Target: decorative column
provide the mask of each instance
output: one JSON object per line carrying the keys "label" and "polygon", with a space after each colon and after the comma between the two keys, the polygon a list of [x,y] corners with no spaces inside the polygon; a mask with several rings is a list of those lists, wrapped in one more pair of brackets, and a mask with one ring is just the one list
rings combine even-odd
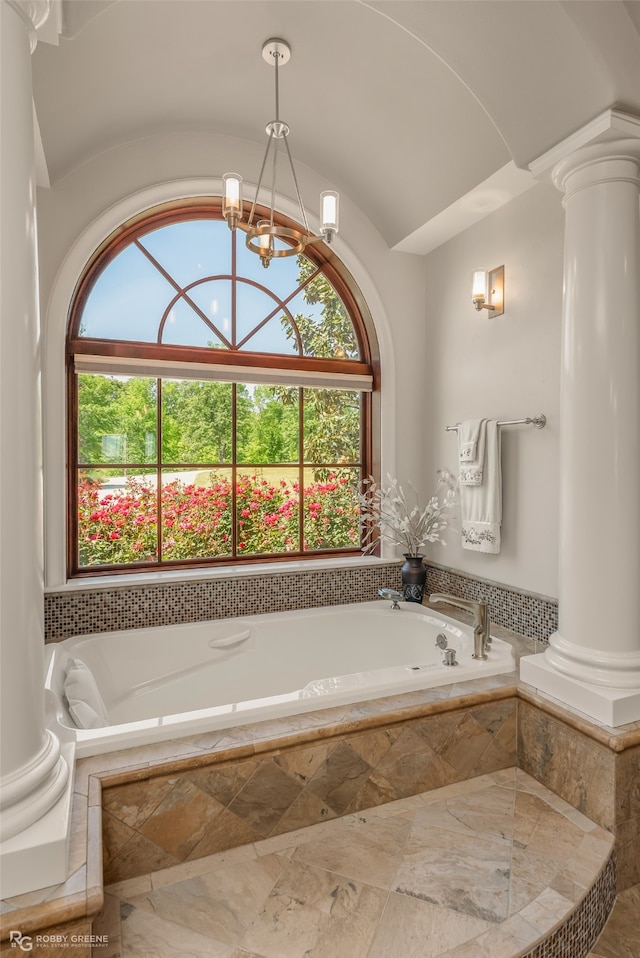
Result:
{"label": "decorative column", "polygon": [[0,722],[0,853],[2,859],[3,895],[8,896],[66,879],[66,834],[54,839],[55,828],[37,827],[52,810],[66,833],[66,822],[59,803],[69,802],[70,768],[57,737],[44,726],[44,664],[42,509],[42,441],[40,415],[40,344],[37,265],[31,53],[35,46],[35,29],[48,15],[50,2],[0,1],[0,317]]}
{"label": "decorative column", "polygon": [[552,181],[564,194],[565,211],[564,286],[560,421],[560,565],[559,626],[544,654],[523,660],[521,678],[611,726],[640,719],[640,119],[610,114],[626,132],[638,130],[638,137],[602,138],[569,152],[553,167]]}

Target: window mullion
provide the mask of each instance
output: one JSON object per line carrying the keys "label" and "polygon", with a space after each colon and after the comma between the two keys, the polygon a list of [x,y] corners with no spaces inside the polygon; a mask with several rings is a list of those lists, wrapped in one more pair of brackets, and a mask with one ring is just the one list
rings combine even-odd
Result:
{"label": "window mullion", "polygon": [[304,550],[305,513],[304,512],[304,471],[305,455],[304,432],[304,388],[299,386],[299,396],[298,400],[299,412],[299,445],[298,443],[299,454],[299,552],[303,554]]}
{"label": "window mullion", "polygon": [[162,563],[163,534],[162,529],[162,490],[163,488],[162,477],[162,381],[159,377],[156,381],[157,385],[156,390],[156,527],[156,537],[157,561]]}
{"label": "window mullion", "polygon": [[232,538],[232,557],[237,559],[238,551],[237,488],[237,383],[232,383],[232,419],[231,426],[232,432],[231,439],[232,443],[231,466],[231,504],[232,514],[231,518]]}
{"label": "window mullion", "polygon": [[231,343],[234,350],[238,348],[237,343],[237,231],[235,230],[230,233],[231,245]]}

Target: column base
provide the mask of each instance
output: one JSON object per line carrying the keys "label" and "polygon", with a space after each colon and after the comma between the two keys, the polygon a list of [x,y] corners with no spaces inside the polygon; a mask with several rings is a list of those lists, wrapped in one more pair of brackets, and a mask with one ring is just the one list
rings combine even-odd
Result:
{"label": "column base", "polygon": [[520,677],[522,681],[574,708],[601,723],[611,727],[616,727],[640,720],[640,689],[614,689],[588,683],[559,672],[550,665],[544,653],[535,655],[522,657],[520,661]]}
{"label": "column base", "polygon": [[554,670],[585,683],[610,689],[620,689],[632,691],[640,691],[640,649],[628,651],[615,651],[609,648],[590,648],[579,646],[562,636],[557,630],[549,638],[549,644],[544,654],[547,661]]}
{"label": "column base", "polygon": [[[36,822],[0,844],[1,895],[3,899],[64,882],[67,878],[67,866],[73,794],[73,772],[68,777],[63,793],[53,807]],[[74,766],[75,743],[62,743],[61,754],[71,770]]]}

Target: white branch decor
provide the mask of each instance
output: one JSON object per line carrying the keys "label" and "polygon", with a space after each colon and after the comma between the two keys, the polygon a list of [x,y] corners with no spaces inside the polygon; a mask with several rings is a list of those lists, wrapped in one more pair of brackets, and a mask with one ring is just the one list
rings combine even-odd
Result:
{"label": "white branch decor", "polygon": [[437,492],[422,509],[417,501],[417,493],[413,485],[409,484],[413,497],[413,505],[409,502],[398,480],[388,475],[386,485],[378,484],[371,476],[363,481],[364,491],[359,495],[360,521],[364,553],[372,552],[379,538],[401,547],[403,554],[409,556],[419,556],[426,543],[440,541],[445,545],[442,534],[449,523],[449,518],[457,498],[457,486],[455,478],[446,470],[438,470]]}

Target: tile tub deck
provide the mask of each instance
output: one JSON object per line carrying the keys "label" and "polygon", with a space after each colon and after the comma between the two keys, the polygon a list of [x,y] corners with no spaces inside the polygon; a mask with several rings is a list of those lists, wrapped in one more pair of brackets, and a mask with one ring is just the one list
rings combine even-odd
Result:
{"label": "tile tub deck", "polygon": [[[112,814],[103,808],[103,799],[161,775],[167,779],[220,762],[256,761],[264,755],[281,763],[303,747],[308,756],[329,740],[343,748],[345,738],[369,735],[369,747],[380,748],[379,736],[420,731],[426,719],[441,723],[447,715],[463,716],[448,756],[459,782],[517,765],[523,766],[600,826],[617,835],[621,849],[632,849],[626,857],[633,861],[640,811],[634,807],[609,808],[597,789],[590,792],[578,787],[581,799],[572,794],[571,763],[562,758],[562,776],[552,762],[532,767],[537,758],[527,739],[541,731],[529,720],[542,712],[553,735],[556,725],[574,730],[597,754],[597,759],[631,758],[614,774],[620,787],[635,771],[640,750],[640,723],[616,730],[600,727],[523,687],[513,674],[320,712],[250,727],[233,729],[82,760],[76,770],[74,811],[69,878],[65,884],[2,902],[2,922],[6,938],[9,928],[20,927],[24,933],[63,926],[87,932],[103,901],[103,818]],[[400,796],[385,794],[378,763],[355,807],[328,808],[332,818],[362,810],[374,784],[378,791],[372,804],[402,800]],[[149,866],[143,854],[136,875],[106,877],[111,882],[132,880],[176,865],[176,858],[163,849],[159,860]],[[499,628],[494,633],[512,640],[518,652],[536,652],[534,642]],[[233,854],[277,837],[277,828],[268,839],[261,822],[257,834],[243,840]],[[106,868],[115,848],[117,860],[125,845],[108,847],[113,838],[106,827]],[[311,823],[288,811],[287,831]],[[527,721],[519,723],[517,747],[515,733],[515,707],[526,708]],[[126,839],[128,825],[120,812],[113,829]],[[207,849],[206,841],[198,851],[198,861],[204,861],[216,848]],[[316,805],[311,821],[322,821],[323,810]],[[634,876],[631,864],[623,887],[633,884]],[[432,779],[425,787],[432,790],[445,783]],[[470,713],[481,720],[479,727],[469,725]],[[73,958],[90,954],[76,947]],[[423,791],[413,781],[411,794]],[[391,805],[381,805],[373,811],[378,814]],[[603,781],[603,789],[611,791],[611,782]],[[472,728],[471,747],[465,746]],[[139,833],[130,846],[142,841]],[[55,954],[47,948],[41,955]],[[195,852],[188,848],[187,859]],[[583,766],[582,754],[576,760]]]}

